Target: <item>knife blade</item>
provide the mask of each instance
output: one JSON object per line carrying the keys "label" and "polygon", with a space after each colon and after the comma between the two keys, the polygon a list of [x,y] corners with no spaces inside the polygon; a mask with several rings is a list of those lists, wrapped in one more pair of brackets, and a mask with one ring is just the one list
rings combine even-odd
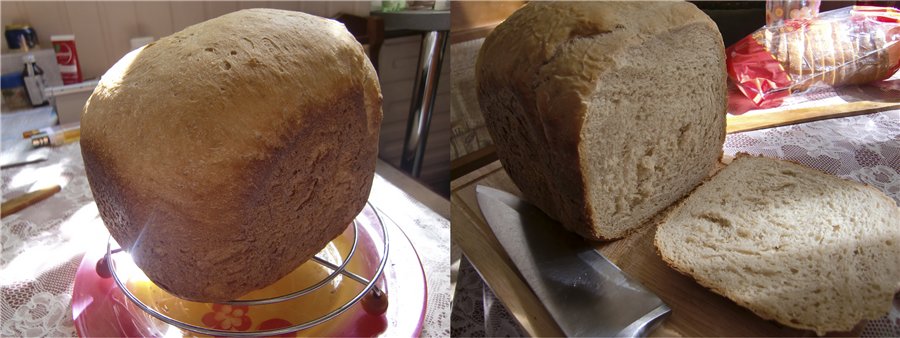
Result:
{"label": "knife blade", "polygon": [[636,337],[645,336],[670,313],[669,307],[654,294],[629,277],[611,262],[594,249],[582,238],[564,229],[561,224],[550,218],[539,209],[514,195],[479,184],[476,188],[476,195],[479,206],[488,224],[516,267],[532,290],[567,336],[619,336]]}

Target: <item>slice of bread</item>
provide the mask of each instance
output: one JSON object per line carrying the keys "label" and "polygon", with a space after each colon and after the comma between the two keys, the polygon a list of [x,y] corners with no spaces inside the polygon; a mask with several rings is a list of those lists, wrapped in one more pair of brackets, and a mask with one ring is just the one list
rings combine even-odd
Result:
{"label": "slice of bread", "polygon": [[844,180],[791,162],[741,155],[722,171],[698,188],[677,207],[657,230],[655,243],[663,260],[679,271],[694,278],[701,284],[749,309],[761,317],[774,320],[791,327],[814,330],[820,335],[828,331],[848,331],[861,320],[878,318],[889,310],[894,293],[900,288],[900,211],[894,201],[875,189],[855,182]]}
{"label": "slice of bread", "polygon": [[533,2],[518,10],[486,38],[476,63],[477,94],[487,125],[505,169],[527,199],[571,230],[591,239],[612,239],[622,237],[699,185],[720,157],[725,135],[726,79],[722,38],[711,19],[689,2],[654,2],[636,3],[614,2]]}

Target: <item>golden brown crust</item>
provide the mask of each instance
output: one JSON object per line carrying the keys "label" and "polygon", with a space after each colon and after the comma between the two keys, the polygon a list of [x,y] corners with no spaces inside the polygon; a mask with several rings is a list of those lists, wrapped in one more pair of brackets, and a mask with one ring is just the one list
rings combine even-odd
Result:
{"label": "golden brown crust", "polygon": [[[551,93],[538,93],[541,67],[553,61],[568,40],[600,32],[598,27],[590,26],[590,21],[573,9],[555,4],[536,3],[527,5],[514,13],[487,37],[480,52],[476,67],[479,99],[490,132],[496,144],[518,132],[522,132],[534,147],[534,152],[514,147],[498,147],[498,155],[510,176],[530,200],[550,215],[568,226],[574,223],[587,223],[582,210],[566,210],[568,205],[583,205],[584,192],[580,175],[573,175],[567,168],[578,168],[576,145],[585,108],[574,93],[560,93],[552,97],[571,109],[571,114],[553,116],[542,110],[548,107],[537,103],[539,96]],[[523,27],[527,23],[538,23],[545,16],[559,18],[559,25],[551,28],[546,24],[534,27]],[[560,175],[544,176],[556,167]],[[550,149],[570,149],[566,155]],[[586,235],[587,228],[571,229]],[[510,114],[492,114],[496,111],[510,112]],[[564,189],[560,178],[567,180]],[[543,102],[548,103],[550,97],[544,97]],[[560,147],[563,142],[569,147]]]}
{"label": "golden brown crust", "polygon": [[201,301],[226,301],[270,284],[296,268],[343,231],[365,204],[374,172],[381,115],[381,93],[372,68],[361,47],[340,23],[296,12],[262,9],[239,11],[190,27],[127,55],[106,73],[85,108],[82,118],[82,149],[87,175],[101,215],[114,238],[132,254],[137,265],[158,285],[183,298]]}

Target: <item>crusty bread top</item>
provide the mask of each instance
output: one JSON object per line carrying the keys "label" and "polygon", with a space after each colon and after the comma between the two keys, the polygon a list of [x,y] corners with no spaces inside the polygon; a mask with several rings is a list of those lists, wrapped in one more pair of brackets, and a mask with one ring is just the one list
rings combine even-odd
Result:
{"label": "crusty bread top", "polygon": [[820,334],[830,331],[850,331],[860,320],[878,318],[888,311],[895,292],[900,290],[900,211],[895,202],[876,189],[829,175],[800,165],[784,161],[741,155],[709,181],[694,191],[658,228],[655,243],[663,259],[676,269],[694,278],[701,284],[751,310],[763,318],[772,319],[791,327],[814,330]]}
{"label": "crusty bread top", "polygon": [[[590,149],[584,149],[583,130],[585,119],[600,77],[621,67],[620,60],[627,59],[626,50],[652,40],[658,36],[692,26],[707,27],[710,32],[718,32],[714,22],[692,4],[684,2],[532,2],[515,12],[485,39],[476,64],[476,79],[480,105],[504,167],[529,200],[570,229],[591,239],[609,239],[619,237],[624,233],[601,233],[592,225],[602,220],[592,220],[590,206],[586,199],[588,184],[582,169],[582,160],[593,156]],[[717,142],[724,139],[724,124],[717,136]],[[724,61],[724,49],[719,42],[718,51]],[[723,75],[720,87],[724,95],[725,84]],[[725,95],[720,102],[724,116]],[[526,143],[513,138],[527,139]]]}

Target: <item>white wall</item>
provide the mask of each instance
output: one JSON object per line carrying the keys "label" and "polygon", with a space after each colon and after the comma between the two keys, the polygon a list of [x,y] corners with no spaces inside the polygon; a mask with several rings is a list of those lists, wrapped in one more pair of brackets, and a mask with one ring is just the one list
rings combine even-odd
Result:
{"label": "white wall", "polygon": [[[28,23],[37,30],[42,48],[51,48],[49,35],[74,34],[85,78],[99,77],[116,61],[130,50],[130,39],[135,37],[150,36],[157,38],[169,35],[190,25],[240,9],[263,7],[293,10],[327,17],[342,12],[365,16],[369,13],[371,3],[367,1],[347,2],[280,2],[276,1],[172,2],[53,2],[31,1],[1,1],[0,6],[0,19],[4,25],[12,23]],[[8,50],[3,36],[2,53]]]}

